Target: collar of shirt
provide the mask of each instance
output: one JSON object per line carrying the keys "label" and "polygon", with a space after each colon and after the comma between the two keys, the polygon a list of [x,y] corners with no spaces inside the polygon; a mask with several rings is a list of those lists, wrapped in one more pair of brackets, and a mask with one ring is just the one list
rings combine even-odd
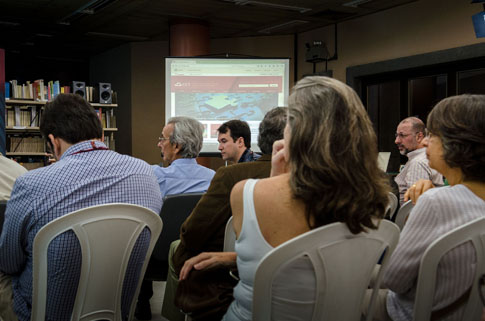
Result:
{"label": "collar of shirt", "polygon": [[71,155],[82,151],[89,150],[93,149],[92,143],[92,141],[97,148],[105,149],[107,148],[105,144],[103,142],[95,140],[87,140],[75,144],[69,147],[63,154],[60,159],[61,160],[66,157],[71,156]]}
{"label": "collar of shirt", "polygon": [[426,151],[426,147],[422,147],[424,148],[417,149],[411,152],[410,151],[407,155],[409,161],[410,160],[420,155]]}
{"label": "collar of shirt", "polygon": [[196,159],[194,158],[180,158],[175,160],[169,165],[171,166],[175,165],[176,166],[180,165],[197,164]]}

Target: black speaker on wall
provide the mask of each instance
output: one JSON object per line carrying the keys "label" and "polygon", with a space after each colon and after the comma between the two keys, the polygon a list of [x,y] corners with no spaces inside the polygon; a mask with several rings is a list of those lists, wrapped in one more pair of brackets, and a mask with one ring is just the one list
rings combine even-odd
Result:
{"label": "black speaker on wall", "polygon": [[72,93],[80,95],[81,97],[86,98],[86,89],[85,82],[79,81],[73,81],[72,86]]}
{"label": "black speaker on wall", "polygon": [[111,104],[112,102],[112,95],[111,84],[109,83],[99,83],[96,89],[95,99],[99,101],[99,103],[106,104]]}

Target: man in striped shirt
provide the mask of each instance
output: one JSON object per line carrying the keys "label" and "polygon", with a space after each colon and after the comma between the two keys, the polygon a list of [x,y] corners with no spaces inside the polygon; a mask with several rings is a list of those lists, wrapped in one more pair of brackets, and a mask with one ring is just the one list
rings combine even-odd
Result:
{"label": "man in striped shirt", "polygon": [[408,156],[408,161],[397,176],[395,177],[395,181],[399,188],[400,202],[401,206],[404,202],[404,195],[409,188],[417,181],[421,179],[431,180],[435,186],[443,186],[443,176],[435,170],[430,168],[426,156],[426,148],[424,144],[426,138],[425,131],[425,125],[419,118],[413,117],[408,117],[399,123],[395,136],[395,142],[401,154]]}
{"label": "man in striped shirt", "polygon": [[[31,320],[32,299],[33,259],[32,250],[35,236],[41,228],[53,220],[74,211],[91,206],[110,203],[126,203],[138,205],[148,208],[157,213],[161,210],[162,201],[159,187],[152,168],[144,161],[109,150],[103,143],[101,122],[91,105],[80,96],[73,94],[60,94],[52,101],[46,104],[40,126],[40,131],[50,145],[57,160],[54,164],[28,172],[16,180],[5,214],[5,220],[0,239],[0,319],[12,321],[27,321]],[[70,320],[80,275],[81,257],[79,242],[72,232],[66,232],[55,238],[49,247],[48,261],[46,320]],[[141,264],[144,260],[149,241],[149,232],[147,228],[137,240],[130,259],[124,284],[121,310],[124,321],[128,319],[129,308],[136,288]]]}

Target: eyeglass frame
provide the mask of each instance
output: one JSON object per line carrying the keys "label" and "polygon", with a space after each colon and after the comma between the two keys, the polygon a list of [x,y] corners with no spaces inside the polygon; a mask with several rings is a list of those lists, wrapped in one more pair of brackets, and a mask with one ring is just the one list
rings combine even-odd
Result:
{"label": "eyeglass frame", "polygon": [[169,142],[170,138],[171,137],[167,138],[166,138],[162,136],[160,137],[158,137],[158,141],[159,143],[163,141],[167,141],[168,140]]}
{"label": "eyeglass frame", "polygon": [[398,138],[398,136],[401,140],[406,138],[407,137],[411,135],[415,135],[419,133],[420,132],[417,132],[413,133],[406,134],[400,133],[395,133],[395,138]]}

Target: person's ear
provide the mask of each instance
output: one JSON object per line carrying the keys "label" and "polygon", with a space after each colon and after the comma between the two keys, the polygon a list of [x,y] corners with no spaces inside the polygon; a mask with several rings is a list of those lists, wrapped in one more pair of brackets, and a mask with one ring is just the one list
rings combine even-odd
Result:
{"label": "person's ear", "polygon": [[56,159],[59,159],[61,155],[61,144],[58,138],[54,137],[52,134],[48,134],[48,139],[51,145],[53,154]]}
{"label": "person's ear", "polygon": [[244,138],[243,137],[239,137],[236,141],[238,147],[241,148],[245,147],[245,146]]}
{"label": "person's ear", "polygon": [[418,132],[416,135],[416,141],[419,143],[421,143],[425,137],[424,133],[422,132]]}
{"label": "person's ear", "polygon": [[175,143],[171,146],[173,146],[173,151],[176,152],[174,153],[178,155],[182,148],[179,144]]}

